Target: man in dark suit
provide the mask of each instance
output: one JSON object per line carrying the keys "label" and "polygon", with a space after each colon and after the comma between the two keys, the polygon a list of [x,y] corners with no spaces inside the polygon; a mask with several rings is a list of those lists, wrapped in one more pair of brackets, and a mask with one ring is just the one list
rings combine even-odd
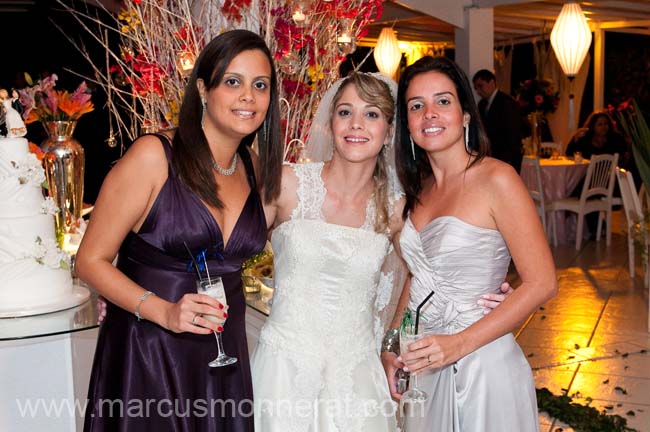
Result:
{"label": "man in dark suit", "polygon": [[478,105],[482,121],[490,142],[491,156],[512,165],[519,173],[523,156],[523,147],[522,143],[523,133],[523,123],[518,104],[511,96],[498,89],[495,75],[487,69],[481,69],[473,77],[474,89],[481,98]]}

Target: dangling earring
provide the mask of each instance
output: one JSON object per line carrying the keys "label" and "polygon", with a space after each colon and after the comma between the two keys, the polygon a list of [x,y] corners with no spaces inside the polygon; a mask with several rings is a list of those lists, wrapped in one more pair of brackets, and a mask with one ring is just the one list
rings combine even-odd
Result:
{"label": "dangling earring", "polygon": [[465,145],[466,151],[470,154],[472,154],[472,152],[470,148],[469,137],[469,124],[464,126]]}
{"label": "dangling earring", "polygon": [[203,130],[204,126],[204,120],[206,109],[206,102],[205,98],[201,98],[202,109],[201,120],[201,127]]}
{"label": "dangling earring", "polygon": [[414,162],[416,160],[415,151],[415,147],[414,142],[411,135],[409,135],[410,142],[411,148],[413,158]]}

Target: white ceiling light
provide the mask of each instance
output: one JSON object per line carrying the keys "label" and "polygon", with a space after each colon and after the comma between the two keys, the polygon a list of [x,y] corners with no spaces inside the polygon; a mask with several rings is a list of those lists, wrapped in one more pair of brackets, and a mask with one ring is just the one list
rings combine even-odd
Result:
{"label": "white ceiling light", "polygon": [[564,5],[555,23],[550,36],[552,46],[559,62],[565,74],[571,79],[575,77],[579,71],[591,44],[592,38],[592,34],[586,19],[578,3],[576,2],[569,2]]}
{"label": "white ceiling light", "polygon": [[375,47],[373,55],[379,71],[391,77],[394,77],[398,69],[401,59],[401,52],[399,48],[398,41],[392,28],[388,27],[384,27],[381,31]]}

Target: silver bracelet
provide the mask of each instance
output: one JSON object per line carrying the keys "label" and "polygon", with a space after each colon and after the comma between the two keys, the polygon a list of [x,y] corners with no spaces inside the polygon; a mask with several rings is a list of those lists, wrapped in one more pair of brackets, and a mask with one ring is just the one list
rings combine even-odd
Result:
{"label": "silver bracelet", "polygon": [[135,309],[134,313],[138,321],[141,321],[142,317],[140,313],[140,310],[141,306],[146,299],[151,295],[156,295],[151,291],[146,291],[140,298],[140,300],[138,304]]}
{"label": "silver bracelet", "polygon": [[381,348],[381,352],[392,352],[398,354],[399,352],[399,330],[396,328],[389,328],[386,332],[382,341]]}

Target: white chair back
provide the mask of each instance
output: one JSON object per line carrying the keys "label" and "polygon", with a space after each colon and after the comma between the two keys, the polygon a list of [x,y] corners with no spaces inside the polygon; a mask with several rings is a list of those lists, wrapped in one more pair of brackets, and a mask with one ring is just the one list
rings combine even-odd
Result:
{"label": "white chair back", "polygon": [[[642,255],[642,264],[644,276],[644,285],[647,289],[650,285],[650,263],[649,259],[650,243],[650,234],[647,230],[646,224],[644,220],[644,212],[649,204],[649,196],[643,183],[640,188],[639,193],[635,193],[636,188],[631,172],[619,168],[617,171],[617,177],[622,197],[628,232],[628,257],[630,278],[636,277],[635,268],[635,227],[639,222],[642,236],[642,247],[644,252]],[[648,330],[650,333],[650,297],[649,295],[648,304],[649,315],[648,320]]]}
{"label": "white chair back", "polygon": [[605,154],[601,155],[594,155],[590,160],[580,198],[580,202],[584,202],[592,197],[602,196],[611,202],[616,177],[615,170],[619,156],[616,152],[614,155]]}
{"label": "white chair back", "polygon": [[638,198],[640,203],[640,207],[642,211],[642,212],[647,210],[650,211],[650,195],[647,190],[645,186],[645,183],[642,182],[638,193]]}
{"label": "white chair back", "polygon": [[522,160],[522,169],[527,166],[534,172],[534,176],[526,176],[522,178],[536,206],[539,215],[541,219],[543,228],[545,233],[547,232],[545,201],[542,180],[541,169],[538,157],[528,156],[524,156]]}
{"label": "white chair back", "polygon": [[631,172],[621,168],[617,168],[616,173],[623,203],[624,210],[628,226],[632,226],[643,218],[643,213],[639,196],[636,191],[636,187]]}

